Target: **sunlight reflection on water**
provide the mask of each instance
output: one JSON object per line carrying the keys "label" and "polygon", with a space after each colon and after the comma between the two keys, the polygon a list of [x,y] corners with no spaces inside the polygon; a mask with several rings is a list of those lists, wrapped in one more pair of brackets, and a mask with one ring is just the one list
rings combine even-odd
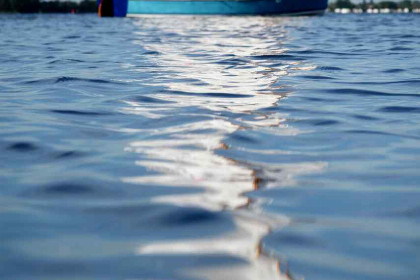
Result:
{"label": "sunlight reflection on water", "polygon": [[[123,178],[124,182],[154,185],[188,186],[203,188],[203,193],[186,195],[157,197],[154,202],[203,207],[213,211],[227,210],[232,212],[236,228],[234,232],[211,238],[177,241],[158,242],[137,248],[137,254],[225,254],[236,255],[249,261],[251,265],[234,269],[236,275],[242,279],[279,279],[287,276],[279,274],[278,260],[260,252],[260,240],[274,227],[280,228],[289,220],[281,215],[266,216],[243,194],[259,188],[261,183],[257,175],[270,180],[273,185],[294,185],[293,176],[322,170],[326,164],[321,162],[283,165],[253,165],[219,155],[216,150],[229,148],[222,140],[235,131],[261,128],[276,129],[279,134],[298,135],[300,130],[282,125],[288,116],[276,113],[256,115],[255,111],[275,105],[289,93],[278,91],[275,84],[293,68],[293,71],[305,71],[314,69],[294,60],[277,66],[265,65],[260,58],[269,55],[281,55],[288,51],[278,47],[286,32],[282,30],[273,34],[271,38],[247,37],[226,37],[226,26],[222,25],[211,33],[191,38],[187,34],[192,34],[185,25],[174,29],[171,25],[151,22],[136,21],[140,29],[147,29],[149,25],[154,27],[155,32],[175,34],[165,38],[165,42],[146,42],[146,49],[158,55],[157,64],[165,70],[157,75],[153,81],[149,82],[150,86],[164,84],[165,90],[153,94],[153,103],[127,101],[123,112],[158,120],[181,114],[186,120],[178,126],[171,125],[149,130],[145,140],[131,142],[126,151],[140,154],[141,160],[136,161],[136,165],[145,167],[157,174]],[[219,268],[192,273],[208,278],[223,278],[232,273],[232,268],[226,269]],[[236,26],[229,25],[229,31],[246,28],[246,19],[233,21]],[[252,21],[250,29],[260,35],[266,25]],[[191,112],[182,113],[183,108],[196,108]],[[227,112],[235,116],[223,116],[222,112]],[[271,21],[260,18],[265,24]],[[220,59],[220,52],[227,58]],[[171,36],[175,36],[175,42],[171,42]],[[139,39],[144,34],[138,32]],[[182,29],[183,34],[175,33]],[[145,45],[141,39],[138,44]],[[205,26],[193,26],[200,29]]]}

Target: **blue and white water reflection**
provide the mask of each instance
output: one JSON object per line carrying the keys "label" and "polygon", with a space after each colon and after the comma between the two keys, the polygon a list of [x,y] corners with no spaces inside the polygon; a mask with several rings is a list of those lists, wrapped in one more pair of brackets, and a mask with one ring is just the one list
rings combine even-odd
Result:
{"label": "blue and white water reflection", "polygon": [[328,16],[307,18],[249,17],[149,17],[137,19],[98,19],[93,16],[23,16],[1,15],[0,63],[0,126],[0,176],[2,184],[0,191],[0,276],[9,279],[257,279],[413,279],[418,278],[419,244],[419,114],[419,18],[413,15]]}

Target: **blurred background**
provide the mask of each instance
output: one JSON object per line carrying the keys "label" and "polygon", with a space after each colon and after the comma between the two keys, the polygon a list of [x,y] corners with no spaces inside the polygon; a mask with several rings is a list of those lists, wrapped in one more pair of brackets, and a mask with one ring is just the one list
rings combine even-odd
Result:
{"label": "blurred background", "polygon": [[[48,0],[0,0],[0,12],[7,12],[32,13],[72,13],[93,13],[97,12],[97,5],[95,0]],[[342,0],[334,1],[330,1],[328,9],[329,12],[343,13],[384,13],[397,12],[401,13],[416,12],[420,12],[420,1],[416,0],[396,0],[392,1],[356,0]]]}

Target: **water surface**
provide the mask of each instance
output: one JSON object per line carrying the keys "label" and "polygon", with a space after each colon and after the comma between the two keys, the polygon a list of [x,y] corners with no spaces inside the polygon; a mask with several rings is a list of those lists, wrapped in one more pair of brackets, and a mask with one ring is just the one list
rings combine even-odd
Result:
{"label": "water surface", "polygon": [[0,15],[0,277],[6,279],[262,279],[392,279],[411,280],[419,278],[420,159],[420,17],[412,15],[328,15],[321,17],[149,17],[137,19],[99,19],[94,15]]}

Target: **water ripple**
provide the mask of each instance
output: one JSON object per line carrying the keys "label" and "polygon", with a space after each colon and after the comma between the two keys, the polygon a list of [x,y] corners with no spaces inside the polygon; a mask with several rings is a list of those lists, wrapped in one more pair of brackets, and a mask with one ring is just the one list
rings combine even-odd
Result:
{"label": "water ripple", "polygon": [[228,279],[373,279],[415,279],[418,274],[418,202],[419,108],[417,104],[419,76],[419,18],[411,15],[340,15],[328,14],[323,17],[170,17],[156,16],[133,19],[99,19],[93,15],[0,15],[0,36],[7,38],[0,43],[0,182],[0,239],[0,259],[5,277],[9,279]]}

